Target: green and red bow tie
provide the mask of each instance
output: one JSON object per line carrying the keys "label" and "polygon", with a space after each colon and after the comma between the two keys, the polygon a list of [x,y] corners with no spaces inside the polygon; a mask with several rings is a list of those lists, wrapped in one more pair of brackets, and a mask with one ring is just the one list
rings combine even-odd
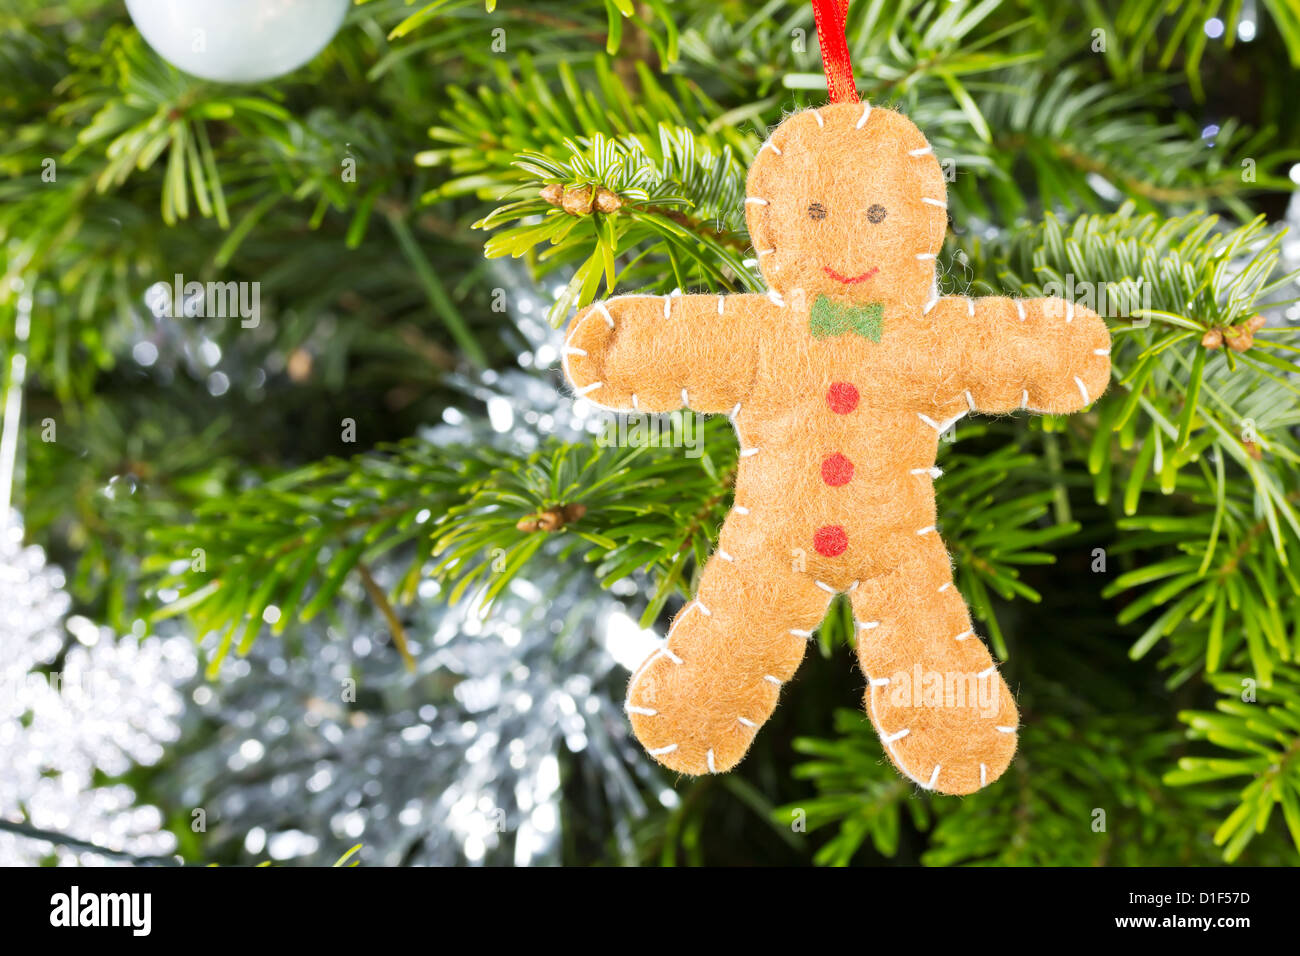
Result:
{"label": "green and red bow tie", "polygon": [[881,303],[858,305],[835,301],[824,295],[819,295],[813,305],[810,318],[810,332],[816,338],[821,339],[851,333],[857,334],[878,343],[881,339],[883,318],[883,307]]}

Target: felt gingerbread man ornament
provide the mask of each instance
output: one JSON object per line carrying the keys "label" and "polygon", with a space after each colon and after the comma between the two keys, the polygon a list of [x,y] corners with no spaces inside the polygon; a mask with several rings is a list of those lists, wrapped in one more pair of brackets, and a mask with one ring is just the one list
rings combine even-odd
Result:
{"label": "felt gingerbread man ornament", "polygon": [[791,679],[833,596],[847,591],[856,623],[857,656],[866,678],[865,709],[896,769],[924,788],[955,794],[973,793],[1002,774],[1016,750],[1018,717],[1014,700],[972,623],[936,525],[936,454],[941,434],[966,413],[1074,413],[1097,398],[1109,384],[1109,333],[1096,313],[1061,299],[937,296],[935,267],[948,224],[943,170],[921,131],[899,112],[850,101],[789,115],[762,146],[747,178],[746,220],[768,294],[628,296],[598,302],[574,317],[564,349],[564,372],[580,397],[607,410],[650,413],[683,408],[730,415],[740,444],[733,503],[693,599],[675,617],[665,643],[631,675],[626,707],[637,738],[660,763],[685,774],[725,772],[740,761]]}

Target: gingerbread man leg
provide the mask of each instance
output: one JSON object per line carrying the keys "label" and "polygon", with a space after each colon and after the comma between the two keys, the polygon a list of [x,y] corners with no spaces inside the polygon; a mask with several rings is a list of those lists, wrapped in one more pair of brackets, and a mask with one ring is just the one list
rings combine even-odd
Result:
{"label": "gingerbread man leg", "polygon": [[920,541],[899,542],[893,553],[908,555],[890,572],[860,584],[850,596],[856,621],[859,662],[868,680],[864,705],[892,761],[901,772],[925,788],[951,794],[970,794],[997,779],[1007,767],[1016,751],[1018,716],[1014,700],[982,640],[974,633],[968,609],[954,585],[948,556],[936,532],[930,532]]}
{"label": "gingerbread man leg", "polygon": [[[705,567],[697,597],[679,612],[669,632],[666,647],[655,652],[631,675],[626,706],[635,734],[650,755],[671,769],[692,775],[727,772],[743,758],[758,730],[775,709],[782,685],[794,675],[814,629],[823,620],[830,598],[808,575],[791,571],[789,560],[756,547],[745,552],[717,551]],[[724,529],[721,539],[724,544],[731,538]]]}

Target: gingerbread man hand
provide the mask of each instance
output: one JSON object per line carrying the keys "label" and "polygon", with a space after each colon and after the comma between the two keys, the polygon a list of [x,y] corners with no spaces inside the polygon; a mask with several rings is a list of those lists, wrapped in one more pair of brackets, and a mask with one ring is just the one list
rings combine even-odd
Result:
{"label": "gingerbread man hand", "polygon": [[1109,333],[1096,313],[1062,300],[944,297],[935,295],[935,261],[947,229],[946,191],[941,168],[921,132],[899,112],[846,103],[795,113],[777,128],[758,154],[748,179],[747,218],[768,295],[623,297],[596,304],[575,317],[564,350],[564,371],[581,397],[610,410],[660,412],[683,406],[730,415],[741,443],[734,502],[694,599],[675,617],[666,642],[631,677],[626,708],[638,738],[662,764],[684,773],[724,772],[739,762],[775,705],[835,593],[850,593],[868,713],[896,768],[923,787],[960,795],[977,790],[1003,773],[1016,750],[1017,710],[953,583],[950,560],[936,529],[935,462],[940,433],[968,412],[1073,412],[1095,400],[1109,383]]}

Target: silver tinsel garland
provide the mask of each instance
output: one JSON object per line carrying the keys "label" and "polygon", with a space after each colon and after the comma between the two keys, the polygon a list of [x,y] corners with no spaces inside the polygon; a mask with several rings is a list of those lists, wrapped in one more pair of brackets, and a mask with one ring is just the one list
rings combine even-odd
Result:
{"label": "silver tinsel garland", "polygon": [[[181,638],[115,639],[112,632],[78,616],[66,618],[70,605],[62,571],[47,564],[41,547],[22,545],[22,527],[15,514],[0,527],[0,820],[16,828],[0,830],[0,866],[31,865],[51,859],[60,864],[107,864],[125,857],[95,853],[87,843],[135,857],[156,857],[176,850],[176,838],[162,828],[162,814],[156,807],[136,805],[135,793],[127,785],[93,786],[96,775],[118,776],[135,764],[154,764],[163,756],[164,745],[177,739],[182,700],[174,687],[194,674],[195,655],[189,642]],[[32,836],[36,830],[50,833],[48,840]]]}
{"label": "silver tinsel garland", "polygon": [[338,623],[296,632],[291,650],[268,638],[258,643],[249,658],[228,662],[219,681],[194,685],[193,742],[200,746],[167,772],[175,805],[205,811],[209,855],[229,853],[231,840],[242,845],[242,859],[328,863],[357,843],[369,865],[542,864],[559,862],[565,827],[586,822],[563,820],[562,807],[581,806],[602,817],[601,835],[614,834],[613,856],[632,856],[629,820],[644,813],[643,789],[658,787],[653,773],[629,739],[621,704],[623,674],[602,638],[611,622],[626,621],[615,598],[578,587],[561,567],[542,578],[515,582],[485,620],[471,601],[449,609],[440,604],[434,582],[427,582],[408,622],[418,673],[407,673],[383,626],[362,604],[344,603]]}
{"label": "silver tinsel garland", "polygon": [[[538,561],[497,600],[486,618],[472,598],[449,608],[434,581],[423,582],[415,606],[403,612],[418,673],[409,674],[355,581],[344,588],[332,624],[291,628],[284,639],[262,638],[247,659],[227,661],[216,682],[197,681],[190,690],[196,703],[182,747],[187,756],[170,766],[162,782],[173,809],[204,812],[206,857],[235,854],[244,861],[329,863],[355,844],[363,844],[361,860],[368,865],[549,864],[560,862],[566,845],[586,838],[615,859],[633,858],[631,822],[646,812],[644,793],[669,804],[675,796],[630,738],[622,703],[627,669],[639,662],[659,638],[637,626],[623,599],[638,600],[630,580],[616,594],[601,590],[585,569]],[[450,408],[425,437],[434,444],[491,443],[530,450],[550,435],[578,441],[598,425],[585,403],[575,406],[542,371],[559,360],[560,335],[542,320],[543,304],[522,276],[505,270],[497,277],[511,288],[512,316],[525,346],[518,369],[455,380],[468,399],[486,410]]]}

